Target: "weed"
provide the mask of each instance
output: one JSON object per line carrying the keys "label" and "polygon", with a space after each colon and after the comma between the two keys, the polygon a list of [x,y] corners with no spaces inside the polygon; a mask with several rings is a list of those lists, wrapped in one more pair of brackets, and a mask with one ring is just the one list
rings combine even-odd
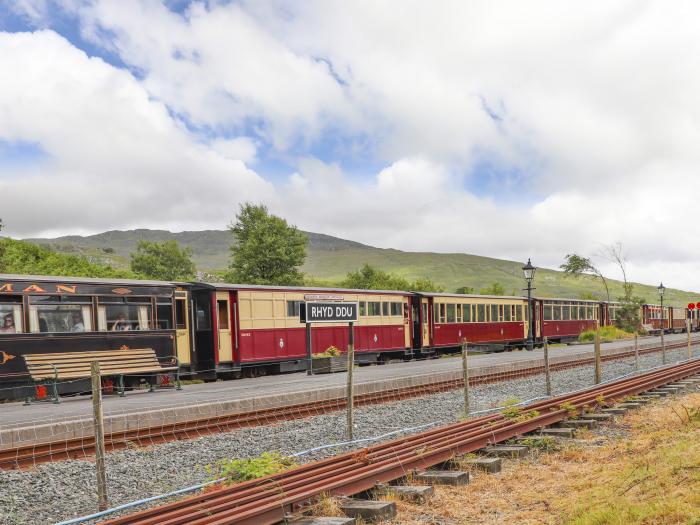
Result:
{"label": "weed", "polygon": [[520,441],[519,440],[519,444],[545,452],[550,452],[558,450],[560,448],[555,439],[549,436],[545,436],[543,437],[534,437],[526,438]]}
{"label": "weed", "polygon": [[258,478],[282,472],[290,469],[296,466],[296,461],[292,458],[284,456],[277,452],[264,452],[259,457],[244,459],[225,459],[217,462],[215,467],[208,466],[207,471],[213,474],[215,479],[221,478],[225,478],[225,483],[230,484]]}
{"label": "weed", "polygon": [[570,418],[575,419],[578,417],[579,412],[577,408],[570,402],[566,402],[562,403],[559,405],[559,409],[562,410],[566,410]]}
{"label": "weed", "polygon": [[[622,339],[629,339],[634,337],[634,334],[625,331],[613,326],[605,326],[600,328],[600,337],[602,342],[607,342]],[[593,342],[595,339],[595,330],[584,330],[579,336],[578,340],[581,342]]]}
{"label": "weed", "polygon": [[501,413],[505,418],[510,419],[515,419],[519,418],[521,414],[521,411],[520,407],[514,406],[509,406],[511,407],[504,408],[501,412]]}

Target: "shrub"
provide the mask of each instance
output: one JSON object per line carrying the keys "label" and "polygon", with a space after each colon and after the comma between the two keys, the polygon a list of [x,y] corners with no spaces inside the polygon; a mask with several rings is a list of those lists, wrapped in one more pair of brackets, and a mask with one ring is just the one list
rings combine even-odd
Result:
{"label": "shrub", "polygon": [[[620,329],[614,326],[605,326],[600,328],[600,337],[602,342],[607,342],[615,340],[633,338],[634,334]],[[595,330],[586,330],[580,334],[578,340],[581,342],[593,342],[595,339]]]}
{"label": "shrub", "polygon": [[296,461],[292,458],[284,456],[277,452],[264,452],[259,457],[246,459],[228,459],[217,462],[215,468],[208,467],[208,470],[214,474],[215,479],[221,478],[225,478],[225,483],[231,484],[245,481],[282,472],[294,467],[297,465]]}
{"label": "shrub", "polygon": [[338,357],[339,357],[343,354],[341,352],[337,347],[333,346],[329,346],[324,352],[315,354],[311,357],[315,358]]}

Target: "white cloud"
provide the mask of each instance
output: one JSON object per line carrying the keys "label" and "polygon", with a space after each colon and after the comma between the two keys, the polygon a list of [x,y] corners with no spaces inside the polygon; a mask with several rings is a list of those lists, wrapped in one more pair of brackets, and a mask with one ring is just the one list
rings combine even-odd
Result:
{"label": "white cloud", "polygon": [[[138,77],[85,55],[51,33],[0,38],[0,66],[19,80],[13,85],[0,84],[0,137],[38,142],[51,156],[31,177],[0,179],[1,192],[14,192],[6,221],[15,216],[22,232],[59,231],[136,226],[223,227],[241,199],[261,200],[300,226],[382,246],[421,250],[459,251],[524,260],[555,267],[569,251],[593,254],[601,245],[621,240],[628,249],[633,279],[700,289],[694,269],[700,250],[693,242],[700,159],[700,37],[696,28],[700,7],[696,2],[623,1],[601,5],[556,2],[427,2],[316,1],[194,2],[184,14],[175,14],[156,1],[58,0],[60,5],[80,18],[84,38],[117,54]],[[285,183],[268,184],[247,167],[281,159],[296,166]],[[45,14],[45,1],[23,0],[26,16],[40,20]],[[482,162],[495,166],[496,176],[478,169]],[[55,204],[56,195],[74,188],[62,204]],[[161,207],[153,207],[154,195],[162,197]]]}
{"label": "white cloud", "polygon": [[40,144],[49,158],[18,179],[0,169],[0,193],[2,197],[2,216],[12,234],[33,234],[71,230],[92,231],[117,227],[138,227],[147,223],[180,229],[184,226],[205,225],[227,221],[234,215],[239,201],[267,199],[274,189],[239,160],[233,160],[195,142],[169,115],[164,105],[153,101],[145,89],[129,73],[87,56],[50,30],[35,33],[0,34],[0,70],[13,81],[0,83],[0,139],[10,142],[21,141]]}

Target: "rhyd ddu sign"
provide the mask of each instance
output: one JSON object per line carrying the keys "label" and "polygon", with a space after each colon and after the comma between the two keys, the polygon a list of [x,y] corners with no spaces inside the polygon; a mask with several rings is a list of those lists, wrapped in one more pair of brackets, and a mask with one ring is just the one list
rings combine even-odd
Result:
{"label": "rhyd ddu sign", "polygon": [[345,322],[356,322],[358,319],[358,302],[302,302],[300,306],[300,320],[302,323]]}

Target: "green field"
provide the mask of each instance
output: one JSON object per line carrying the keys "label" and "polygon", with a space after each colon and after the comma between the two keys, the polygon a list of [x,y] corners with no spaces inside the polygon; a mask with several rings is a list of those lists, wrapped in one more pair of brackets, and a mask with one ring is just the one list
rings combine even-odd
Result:
{"label": "green field", "polygon": [[[521,268],[523,263],[466,254],[449,254],[426,252],[406,252],[398,250],[377,248],[325,235],[307,232],[309,238],[308,257],[303,269],[308,276],[331,283],[340,281],[350,271],[355,270],[367,263],[411,280],[429,278],[451,292],[462,286],[472,287],[477,291],[497,282],[503,285],[507,294],[521,295],[524,283]],[[193,260],[200,271],[212,274],[221,273],[227,266],[232,235],[227,231],[210,230],[174,233],[160,230],[131,230],[127,231],[111,231],[91,236],[71,236],[52,239],[26,239],[37,244],[47,245],[61,252],[87,255],[92,261],[109,263],[118,267],[128,267],[129,256],[140,239],[156,241],[173,239],[193,250]],[[584,294],[592,294],[601,299],[605,298],[604,288],[598,280],[586,277],[572,278],[558,271],[539,269],[535,278],[536,295],[579,298]],[[700,300],[700,294],[667,289],[668,304],[681,305]],[[656,286],[635,284],[635,293],[650,302],[658,302]],[[610,281],[612,299],[622,296],[622,284],[617,281]]]}

